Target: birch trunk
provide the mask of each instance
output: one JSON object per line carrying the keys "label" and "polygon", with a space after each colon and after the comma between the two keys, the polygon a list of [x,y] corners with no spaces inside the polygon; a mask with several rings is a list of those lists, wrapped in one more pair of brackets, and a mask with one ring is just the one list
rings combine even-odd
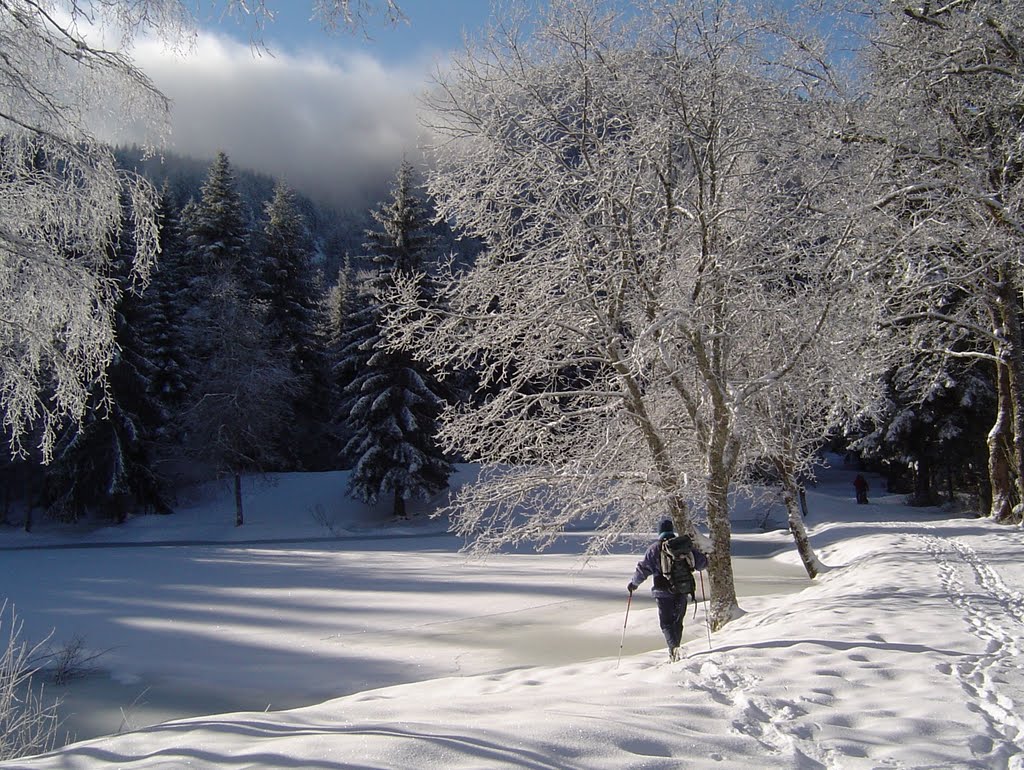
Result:
{"label": "birch trunk", "polygon": [[997,521],[1008,521],[1012,512],[1010,471],[1007,452],[1010,441],[1010,431],[1008,373],[1005,366],[1000,363],[996,368],[996,379],[998,404],[996,419],[987,436],[988,454],[988,470],[991,489],[991,499],[990,516]]}
{"label": "birch trunk", "polygon": [[818,575],[822,566],[814,552],[804,523],[799,501],[802,491],[798,487],[791,463],[784,458],[777,458],[775,462],[776,469],[780,476],[789,529],[794,539],[798,553],[808,575],[812,579]]}

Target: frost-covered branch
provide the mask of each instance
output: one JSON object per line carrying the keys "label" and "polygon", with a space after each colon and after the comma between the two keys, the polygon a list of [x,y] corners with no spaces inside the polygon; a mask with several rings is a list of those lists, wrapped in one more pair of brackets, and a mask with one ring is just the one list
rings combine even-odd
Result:
{"label": "frost-covered branch", "polygon": [[0,762],[47,751],[53,748],[58,728],[57,700],[49,705],[45,703],[42,689],[36,687],[33,678],[38,672],[38,665],[33,663],[42,651],[46,641],[32,645],[22,639],[22,623],[6,600],[0,603]]}

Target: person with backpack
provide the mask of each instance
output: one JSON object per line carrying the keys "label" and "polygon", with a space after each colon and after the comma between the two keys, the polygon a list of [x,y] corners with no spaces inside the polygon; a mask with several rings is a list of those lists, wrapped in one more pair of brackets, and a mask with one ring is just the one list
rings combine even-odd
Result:
{"label": "person with backpack", "polygon": [[649,546],[643,557],[638,563],[632,579],[627,586],[631,595],[648,577],[653,576],[652,594],[657,604],[660,626],[668,646],[670,662],[679,660],[678,646],[680,646],[688,598],[695,598],[696,583],[692,572],[707,568],[707,558],[694,544],[688,535],[676,536],[673,523],[669,518],[660,523],[658,539]]}

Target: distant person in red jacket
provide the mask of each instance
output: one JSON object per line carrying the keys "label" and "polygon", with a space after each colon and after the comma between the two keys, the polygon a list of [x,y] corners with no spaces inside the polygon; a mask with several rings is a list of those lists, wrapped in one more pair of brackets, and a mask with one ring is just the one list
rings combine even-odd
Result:
{"label": "distant person in red jacket", "polygon": [[855,488],[857,504],[868,504],[868,499],[867,494],[869,489],[869,485],[863,475],[858,473],[853,482]]}

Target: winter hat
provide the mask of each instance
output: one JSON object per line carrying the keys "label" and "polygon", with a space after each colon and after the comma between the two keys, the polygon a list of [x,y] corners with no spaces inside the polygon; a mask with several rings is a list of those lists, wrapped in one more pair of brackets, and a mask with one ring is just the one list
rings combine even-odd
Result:
{"label": "winter hat", "polygon": [[667,539],[675,536],[673,521],[670,519],[663,519],[659,527],[659,539]]}

